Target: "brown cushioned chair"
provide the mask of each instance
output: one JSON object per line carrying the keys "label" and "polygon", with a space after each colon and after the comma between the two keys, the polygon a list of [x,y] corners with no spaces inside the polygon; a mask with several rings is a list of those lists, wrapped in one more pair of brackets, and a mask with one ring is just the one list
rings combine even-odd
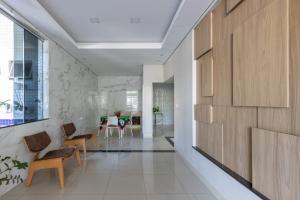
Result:
{"label": "brown cushioned chair", "polygon": [[97,146],[96,134],[90,133],[92,134],[84,134],[72,137],[72,135],[76,132],[76,128],[74,124],[75,123],[70,123],[66,124],[63,124],[62,127],[64,133],[66,138],[64,142],[64,146],[66,147],[70,145],[75,146],[81,145],[84,153],[84,157],[86,160],[86,141],[91,141],[94,147],[97,148],[98,144]]}
{"label": "brown cushioned chair", "polygon": [[25,142],[30,152],[35,153],[34,160],[30,163],[29,168],[28,175],[26,181],[26,185],[29,186],[31,185],[33,176],[35,171],[43,169],[49,169],[54,168],[58,169],[59,179],[60,181],[60,185],[63,190],[64,187],[64,177],[63,162],[64,160],[72,158],[73,155],[75,155],[77,159],[79,165],[81,165],[80,154],[78,148],[74,147],[59,149],[47,152],[43,157],[39,158],[39,156],[40,152],[46,148],[51,142],[51,140],[49,136],[46,132],[42,132],[24,137]]}

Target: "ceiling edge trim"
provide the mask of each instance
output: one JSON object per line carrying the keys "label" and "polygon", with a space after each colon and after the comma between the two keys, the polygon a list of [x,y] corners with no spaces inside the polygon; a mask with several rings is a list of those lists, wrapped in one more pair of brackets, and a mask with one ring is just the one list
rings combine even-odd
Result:
{"label": "ceiling edge trim", "polygon": [[36,7],[43,10],[47,15],[59,28],[63,33],[71,42],[76,48],[81,49],[161,49],[163,46],[175,23],[175,22],[179,15],[186,1],[187,0],[180,0],[180,3],[164,36],[162,41],[157,43],[145,42],[128,42],[130,43],[122,42],[113,42],[115,43],[107,42],[99,43],[95,42],[83,43],[75,41],[75,39],[57,22],[52,16],[38,1],[39,0],[32,0],[32,1]]}
{"label": "ceiling edge trim", "polygon": [[105,42],[107,43],[77,43],[76,46],[79,49],[161,49],[162,47],[162,43],[120,43],[122,42],[114,43],[109,43]]}

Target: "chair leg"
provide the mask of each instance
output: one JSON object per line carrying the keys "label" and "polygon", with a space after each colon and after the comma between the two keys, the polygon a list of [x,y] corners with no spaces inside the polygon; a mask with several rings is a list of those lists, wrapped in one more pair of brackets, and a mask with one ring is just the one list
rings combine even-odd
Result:
{"label": "chair leg", "polygon": [[61,189],[64,189],[64,175],[63,162],[61,161],[57,169],[58,169],[59,180],[60,182]]}
{"label": "chair leg", "polygon": [[78,148],[76,148],[75,152],[75,156],[77,160],[79,166],[81,166],[81,162],[80,153]]}
{"label": "chair leg", "polygon": [[32,182],[32,180],[35,170],[34,166],[32,164],[31,163],[28,170],[28,174],[26,180],[26,184],[25,182],[26,186],[31,186]]}

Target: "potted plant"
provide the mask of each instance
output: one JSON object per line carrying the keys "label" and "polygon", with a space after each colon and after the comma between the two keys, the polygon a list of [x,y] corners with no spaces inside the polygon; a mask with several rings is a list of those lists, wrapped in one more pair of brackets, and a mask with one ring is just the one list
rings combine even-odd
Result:
{"label": "potted plant", "polygon": [[116,115],[114,116],[120,117],[121,115],[121,111],[117,111],[113,113]]}
{"label": "potted plant", "polygon": [[0,186],[3,185],[8,185],[12,183],[13,184],[23,182],[23,180],[20,175],[13,174],[13,170],[15,169],[19,170],[23,170],[27,169],[28,165],[28,163],[26,162],[21,162],[17,160],[13,159],[9,156],[0,156]]}
{"label": "potted plant", "polygon": [[160,110],[159,106],[154,106],[153,109],[153,113],[156,114],[160,112]]}

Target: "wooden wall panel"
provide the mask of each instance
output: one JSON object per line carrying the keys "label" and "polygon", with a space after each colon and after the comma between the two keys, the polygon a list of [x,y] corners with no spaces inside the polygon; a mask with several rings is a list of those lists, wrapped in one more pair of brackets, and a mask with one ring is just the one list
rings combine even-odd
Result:
{"label": "wooden wall panel", "polygon": [[215,43],[216,44],[220,41],[224,39],[224,33],[225,17],[226,13],[225,12],[225,0],[222,0],[212,12],[213,16],[213,47],[215,47]]}
{"label": "wooden wall panel", "polygon": [[277,140],[277,135],[272,132],[260,129],[254,128],[252,131],[252,145],[253,143],[252,152],[252,165],[253,177],[252,182],[255,189],[261,192],[266,196],[270,197],[274,195],[274,190],[276,186],[274,179],[276,176],[276,162]]}
{"label": "wooden wall panel", "polygon": [[200,59],[197,60],[196,73],[196,89],[197,97],[196,102],[197,104],[208,105],[212,105],[212,97],[203,97],[202,94],[202,78],[201,61]]}
{"label": "wooden wall panel", "polygon": [[203,123],[201,122],[197,122],[197,137],[196,135],[197,141],[197,147],[198,147],[205,152],[208,153],[208,135],[209,129],[207,128],[209,128],[208,124]]}
{"label": "wooden wall panel", "polygon": [[202,90],[202,96],[207,97],[213,96],[213,65],[212,50],[201,57],[199,60],[202,72],[201,70],[201,72],[202,86],[201,84]]}
{"label": "wooden wall panel", "polygon": [[195,59],[197,59],[204,54],[209,51],[212,47],[212,22],[213,18],[212,17],[212,13],[209,13],[207,16],[202,19],[202,20],[195,29],[194,32],[194,42],[195,40],[194,51]]}
{"label": "wooden wall panel", "polygon": [[290,0],[290,28],[293,29],[297,26],[300,26],[300,11],[299,13],[300,7],[300,1],[298,0]]}
{"label": "wooden wall panel", "polygon": [[287,1],[283,0],[273,0],[275,1],[262,9],[255,15],[234,31],[233,36],[233,104],[236,106],[250,106],[273,107],[289,107],[289,87],[288,66],[289,62],[288,49],[289,45],[288,38],[288,10]]}
{"label": "wooden wall panel", "polygon": [[251,127],[257,127],[257,108],[251,108],[214,106],[214,123],[223,123],[223,157],[224,165],[226,166],[247,180],[251,181]]}
{"label": "wooden wall panel", "polygon": [[291,45],[291,64],[290,62],[291,70],[291,91],[292,117],[292,132],[297,135],[300,135],[300,122],[299,124],[300,118],[300,66],[300,26],[298,26],[291,30],[290,36],[291,42],[290,47]]}
{"label": "wooden wall panel", "polygon": [[199,133],[198,140],[199,148],[204,151],[213,158],[221,163],[223,163],[223,152],[222,154],[223,146],[222,148],[223,140],[223,125],[221,124],[216,123],[212,124],[202,123],[200,122],[198,123],[199,127]]}
{"label": "wooden wall panel", "polygon": [[[244,2],[242,3],[228,15],[225,18],[224,28],[223,33],[225,37],[230,37],[230,36],[236,28],[237,28],[243,23],[258,12],[260,10],[275,0],[244,0]],[[285,1],[287,0],[283,0],[281,1]]]}
{"label": "wooden wall panel", "polygon": [[196,121],[207,123],[212,123],[213,119],[213,109],[212,105],[197,105],[199,104],[195,105],[195,117],[194,117]]}
{"label": "wooden wall panel", "polygon": [[232,50],[232,42],[231,38],[227,38],[226,40],[220,40],[214,47],[213,51],[214,69],[213,74],[214,84],[214,88],[213,105],[219,105],[224,106],[222,105],[231,106],[232,104]]}
{"label": "wooden wall panel", "polygon": [[258,128],[263,129],[281,132],[287,133],[291,133],[292,131],[292,109],[290,108],[258,108]]}
{"label": "wooden wall panel", "polygon": [[237,5],[243,1],[244,0],[226,0],[226,12],[228,13],[234,9]]}
{"label": "wooden wall panel", "polygon": [[284,200],[282,199],[296,200],[300,199],[300,173],[299,169],[300,161],[299,159],[300,155],[300,138],[297,136],[291,135],[259,129],[253,129],[252,137],[253,149],[252,155],[253,165],[253,187],[257,190],[273,200]]}

